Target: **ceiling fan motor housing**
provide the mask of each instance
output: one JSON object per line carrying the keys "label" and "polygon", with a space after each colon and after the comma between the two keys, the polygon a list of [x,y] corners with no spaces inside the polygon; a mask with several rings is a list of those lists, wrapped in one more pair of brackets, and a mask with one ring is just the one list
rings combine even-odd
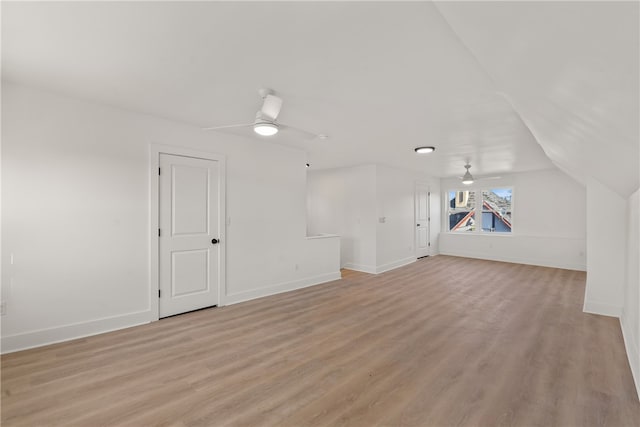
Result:
{"label": "ceiling fan motor housing", "polygon": [[276,125],[275,120],[271,120],[271,119],[264,116],[263,112],[260,110],[256,113],[256,117],[254,123],[255,124],[272,124]]}

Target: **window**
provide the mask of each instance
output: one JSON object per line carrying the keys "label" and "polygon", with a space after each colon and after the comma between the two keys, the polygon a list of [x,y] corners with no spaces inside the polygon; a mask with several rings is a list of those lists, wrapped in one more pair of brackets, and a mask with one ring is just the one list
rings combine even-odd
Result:
{"label": "window", "polygon": [[464,231],[475,231],[475,191],[449,191],[449,231],[463,232]]}
{"label": "window", "polygon": [[512,200],[512,189],[499,188],[501,189],[482,190],[482,201],[483,205],[482,212],[482,231],[487,232],[511,232]]}
{"label": "window", "polygon": [[[509,188],[496,188],[477,191],[473,190],[457,190],[448,192],[448,213],[449,223],[448,230],[452,232],[487,232],[510,233],[512,229],[512,198],[513,190]],[[476,215],[477,206],[479,209],[480,215]]]}

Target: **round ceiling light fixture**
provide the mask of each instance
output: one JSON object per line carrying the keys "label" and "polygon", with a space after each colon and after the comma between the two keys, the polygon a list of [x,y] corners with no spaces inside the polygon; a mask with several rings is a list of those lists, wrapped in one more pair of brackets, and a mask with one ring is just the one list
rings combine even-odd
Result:
{"label": "round ceiling light fixture", "polygon": [[435,151],[435,147],[431,146],[423,146],[419,147],[417,147],[413,150],[418,154],[426,154]]}
{"label": "round ceiling light fixture", "polygon": [[255,133],[256,133],[263,136],[270,136],[275,135],[278,131],[278,127],[276,124],[272,123],[264,122],[259,122],[261,123],[256,123],[253,128]]}

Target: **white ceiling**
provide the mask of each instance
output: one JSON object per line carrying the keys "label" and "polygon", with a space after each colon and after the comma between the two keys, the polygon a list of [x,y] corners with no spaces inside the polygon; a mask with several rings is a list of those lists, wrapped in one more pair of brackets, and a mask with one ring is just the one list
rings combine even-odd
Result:
{"label": "white ceiling", "polygon": [[504,92],[551,160],[560,168],[583,183],[589,175],[626,197],[639,187],[640,89],[640,3],[636,2],[546,2],[438,3],[438,9],[492,78],[498,90]]}
{"label": "white ceiling", "polygon": [[[633,134],[633,114],[638,108],[636,83],[635,99],[628,89],[628,67],[638,64],[627,57],[629,44],[609,50],[618,39],[607,36],[613,29],[622,38],[632,36],[638,22],[611,23],[607,17],[599,27],[597,16],[589,15],[586,24],[569,13],[560,14],[549,38],[545,3],[506,8],[494,17],[496,5],[481,3],[380,2],[132,2],[2,3],[2,72],[5,79],[197,125],[201,127],[251,122],[260,106],[259,87],[273,88],[285,101],[278,121],[331,136],[328,140],[307,141],[280,132],[275,141],[306,149],[314,169],[377,162],[445,177],[463,174],[465,160],[470,160],[476,175],[534,170],[553,167],[537,139],[557,165],[571,171],[571,152],[554,154],[583,136],[597,142],[616,134],[621,140]],[[438,151],[429,156],[415,156],[414,146],[435,145]],[[595,95],[608,95],[605,104],[589,106],[593,94],[580,92],[587,85]],[[595,41],[601,60],[586,61]],[[549,65],[527,71],[527,59]],[[527,23],[530,11],[541,7],[534,15],[541,22]],[[620,177],[608,184],[623,193]],[[574,117],[590,120],[585,131]],[[562,101],[555,110],[547,110],[549,101]],[[534,103],[520,93],[544,100]]]}

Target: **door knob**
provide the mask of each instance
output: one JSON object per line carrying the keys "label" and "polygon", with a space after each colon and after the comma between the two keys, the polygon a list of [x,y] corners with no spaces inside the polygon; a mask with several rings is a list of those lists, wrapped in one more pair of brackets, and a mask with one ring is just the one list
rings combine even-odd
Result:
{"label": "door knob", "polygon": [[219,240],[215,238],[213,239],[212,239],[211,243],[214,244],[218,244],[219,242]]}
{"label": "door knob", "polygon": [[417,224],[418,228],[420,225],[421,224]]}

